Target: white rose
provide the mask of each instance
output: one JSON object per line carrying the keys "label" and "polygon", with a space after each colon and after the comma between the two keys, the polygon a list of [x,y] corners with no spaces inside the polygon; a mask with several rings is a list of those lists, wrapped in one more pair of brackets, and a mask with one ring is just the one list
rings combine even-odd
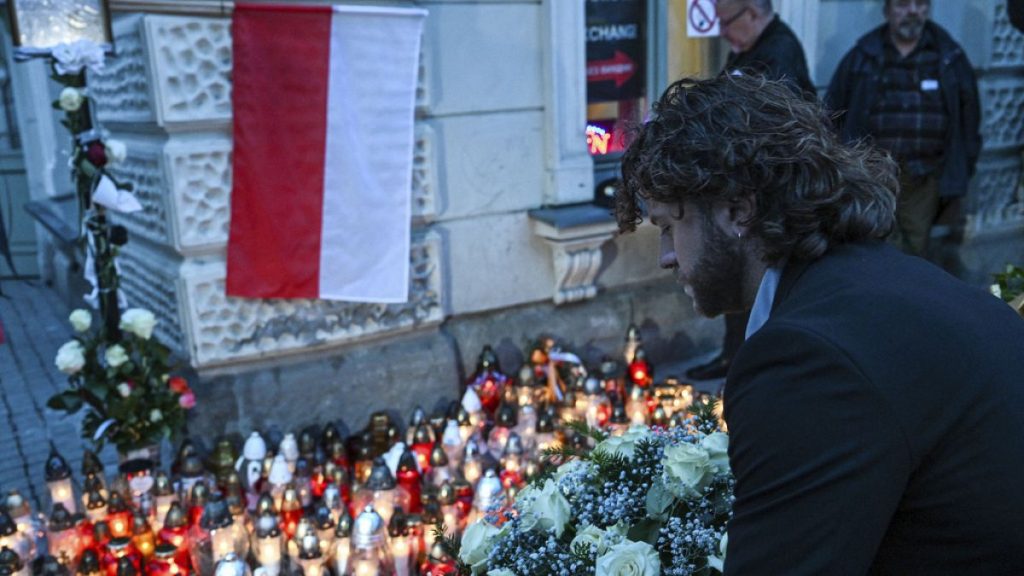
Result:
{"label": "white rose", "polygon": [[119,345],[114,345],[106,349],[105,356],[106,363],[113,368],[118,368],[129,360],[128,356],[124,348]]}
{"label": "white rose", "polygon": [[494,526],[484,521],[479,521],[470,525],[463,535],[459,552],[459,560],[472,567],[474,574],[479,574],[483,572],[493,541],[499,530]]}
{"label": "white rose", "polygon": [[70,322],[75,331],[80,332],[85,332],[91,327],[92,317],[90,312],[84,309],[76,309],[70,314],[69,319]]}
{"label": "white rose", "polygon": [[577,533],[570,545],[570,550],[575,548],[578,545],[584,545],[593,548],[596,552],[598,556],[602,555],[612,546],[620,543],[624,540],[624,536],[626,528],[618,524],[605,530],[593,525],[589,525]]}
{"label": "white rose", "polygon": [[660,558],[654,548],[645,542],[636,542],[626,541],[620,544],[610,547],[606,553],[598,557],[596,565],[596,576],[656,576],[660,574]]}
{"label": "white rose", "polygon": [[97,43],[83,39],[70,43],[64,43],[53,47],[51,54],[55,61],[55,68],[59,74],[78,74],[85,66],[94,71],[98,71],[103,69],[105,55],[102,48]]}
{"label": "white rose", "polygon": [[150,339],[157,321],[154,315],[151,311],[140,308],[132,308],[125,311],[121,318],[120,328],[137,336],[145,340]]}
{"label": "white rose", "polygon": [[68,375],[72,375],[78,372],[83,368],[85,363],[84,349],[79,341],[73,340],[66,343],[59,348],[55,361],[55,364],[60,371]]}
{"label": "white rose", "polygon": [[666,487],[679,498],[688,498],[699,497],[711,478],[712,474],[710,459],[706,450],[699,446],[686,443],[666,447],[662,463],[664,468],[663,477]]}
{"label": "white rose", "polygon": [[641,440],[648,440],[651,436],[651,432],[649,427],[641,425],[632,425],[625,433],[620,436],[610,436],[595,447],[595,450],[602,450],[611,454],[618,455],[631,459],[634,454],[636,446]]}
{"label": "white rose", "polygon": [[152,409],[149,417],[150,421],[156,423],[163,419],[162,412],[158,409]]}
{"label": "white rose", "polygon": [[107,160],[110,165],[121,163],[127,158],[127,148],[124,142],[114,139],[107,139],[102,143],[104,144]]}
{"label": "white rose", "polygon": [[83,93],[74,87],[66,87],[61,92],[58,100],[58,104],[61,109],[67,112],[74,112],[80,109],[84,99]]}
{"label": "white rose", "polygon": [[522,503],[521,527],[525,530],[539,529],[553,531],[555,535],[560,537],[571,516],[569,504],[562,493],[557,483],[549,478],[540,489],[532,488],[523,491],[528,494],[517,500],[517,504]]}
{"label": "white rose", "polygon": [[724,473],[729,471],[728,448],[729,439],[728,435],[720,432],[715,432],[701,439],[701,445],[708,453],[710,463],[718,473]]}
{"label": "white rose", "polygon": [[720,556],[712,555],[708,556],[707,560],[710,567],[720,572],[724,573],[724,565],[726,557],[727,544],[728,540],[728,534],[726,531],[722,536],[719,547],[720,552]]}
{"label": "white rose", "polygon": [[123,397],[127,398],[131,394],[132,388],[128,383],[122,381],[117,387],[118,393]]}

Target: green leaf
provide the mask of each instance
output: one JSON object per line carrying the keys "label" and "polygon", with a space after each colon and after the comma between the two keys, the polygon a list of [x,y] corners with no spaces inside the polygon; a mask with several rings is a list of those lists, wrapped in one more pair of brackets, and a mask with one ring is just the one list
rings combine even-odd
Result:
{"label": "green leaf", "polygon": [[630,528],[627,534],[627,538],[632,541],[637,542],[642,541],[657,547],[658,534],[662,526],[661,522],[650,518],[644,518]]}
{"label": "green leaf", "polygon": [[86,383],[85,387],[89,392],[96,396],[99,400],[104,401],[106,400],[110,390],[103,382],[94,382]]}
{"label": "green leaf", "polygon": [[72,391],[67,391],[53,396],[47,402],[47,407],[51,409],[65,411],[72,414],[78,411],[82,406],[82,400],[76,392]]}

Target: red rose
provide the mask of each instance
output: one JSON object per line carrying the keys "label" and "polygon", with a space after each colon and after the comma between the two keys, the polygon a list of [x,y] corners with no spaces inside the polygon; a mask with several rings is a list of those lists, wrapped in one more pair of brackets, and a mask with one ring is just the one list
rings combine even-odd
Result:
{"label": "red rose", "polygon": [[175,376],[170,378],[168,382],[168,386],[174,393],[182,394],[190,390],[187,382],[184,378],[179,376]]}
{"label": "red rose", "polygon": [[98,140],[94,140],[87,145],[85,154],[88,161],[98,168],[104,167],[108,162],[106,153],[106,149],[103,143]]}
{"label": "red rose", "polygon": [[194,407],[196,403],[196,400],[193,392],[190,390],[181,395],[179,398],[179,405],[183,408],[188,410]]}

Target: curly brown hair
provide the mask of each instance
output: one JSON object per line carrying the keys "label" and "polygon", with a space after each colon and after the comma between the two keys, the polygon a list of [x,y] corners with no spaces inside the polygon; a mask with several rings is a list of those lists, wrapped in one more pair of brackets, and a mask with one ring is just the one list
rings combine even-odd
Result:
{"label": "curly brown hair", "polygon": [[896,165],[887,154],[862,144],[850,146],[840,143],[822,106],[796,96],[786,84],[751,75],[723,75],[707,80],[683,79],[670,85],[654,107],[649,121],[639,127],[622,160],[622,178],[616,196],[616,217],[621,231],[632,231],[642,220],[642,203],[645,198],[679,205],[688,200],[707,211],[714,202],[732,202],[750,195],[755,201],[754,215],[746,222],[748,234],[761,240],[763,261],[773,266],[784,258],[816,259],[832,245],[885,237],[892,230],[898,185]]}

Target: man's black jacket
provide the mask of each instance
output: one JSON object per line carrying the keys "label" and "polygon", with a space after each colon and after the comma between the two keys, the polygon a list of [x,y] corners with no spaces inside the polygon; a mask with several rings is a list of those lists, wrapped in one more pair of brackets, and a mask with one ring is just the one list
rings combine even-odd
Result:
{"label": "man's black jacket", "polygon": [[[979,96],[974,71],[963,50],[943,28],[930,21],[926,25],[934,38],[940,54],[940,71],[938,80],[949,122],[939,183],[939,196],[948,197],[965,195],[981,149]],[[856,45],[841,61],[833,77],[824,100],[826,107],[837,114],[835,122],[841,138],[848,143],[869,137],[869,115],[881,93],[881,80],[884,58],[884,45],[888,31],[887,25],[882,25],[859,39]]]}
{"label": "man's black jacket", "polygon": [[745,342],[733,362],[724,391],[725,418],[730,432],[729,457],[737,481],[725,569],[726,576],[889,575],[1024,575],[1024,321],[1006,304],[984,290],[966,285],[929,263],[882,243],[840,245],[812,263],[790,262],[782,274],[768,322]]}

